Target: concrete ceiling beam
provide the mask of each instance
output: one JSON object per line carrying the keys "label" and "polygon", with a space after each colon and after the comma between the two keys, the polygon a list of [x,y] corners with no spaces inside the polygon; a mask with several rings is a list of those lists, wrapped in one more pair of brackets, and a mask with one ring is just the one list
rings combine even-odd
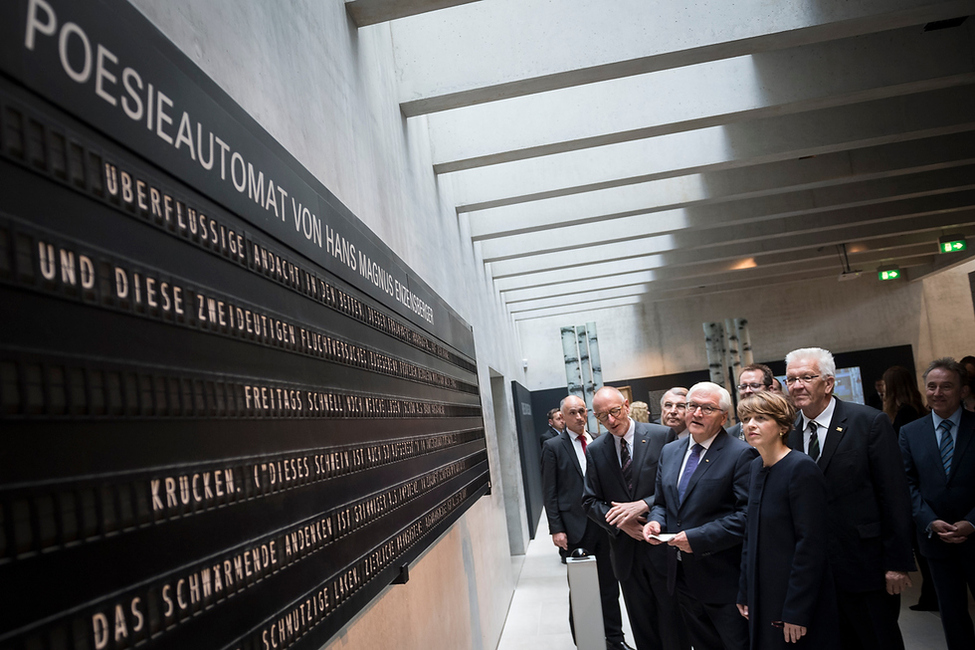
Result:
{"label": "concrete ceiling beam", "polygon": [[975,79],[973,48],[975,23],[928,33],[914,27],[746,56],[488,104],[432,115],[429,120],[435,172],[443,173],[714,126],[744,120],[807,111],[970,83]]}
{"label": "concrete ceiling beam", "polygon": [[673,246],[673,235],[668,235],[670,247],[664,251],[659,238],[650,238],[637,242],[622,242],[575,251],[570,255],[559,252],[545,253],[520,260],[516,266],[505,260],[491,263],[491,274],[495,279],[530,273],[580,267],[591,264],[650,257],[655,265],[663,267],[689,265],[705,260],[715,262],[723,260],[739,261],[768,253],[779,253],[853,242],[866,242],[893,236],[961,228],[975,225],[975,208],[970,207],[957,210],[928,212],[880,224],[874,220],[839,228],[813,230],[805,232],[778,232],[777,236],[771,236],[732,242],[720,241],[703,251]]}
{"label": "concrete ceiling beam", "polygon": [[[664,242],[669,242],[674,249],[690,250],[724,245],[730,242],[758,240],[820,230],[845,227],[851,224],[884,222],[884,227],[897,228],[896,221],[918,215],[961,210],[975,206],[975,191],[965,189],[946,193],[809,213],[809,199],[798,200],[805,209],[792,215],[780,216],[776,209],[794,207],[798,204],[784,199],[772,205],[773,216],[759,220],[740,222],[734,219],[729,223],[720,216],[695,219],[684,210],[677,214],[640,219],[629,218],[611,228],[602,228],[600,224],[591,224],[553,231],[554,235],[547,246],[539,247],[537,237],[524,235],[480,243],[484,262],[495,262],[573,250],[582,250],[620,243],[637,246],[646,241],[654,248]],[[742,218],[743,213],[730,210],[732,217]]]}
{"label": "concrete ceiling beam", "polygon": [[525,226],[513,232],[500,232],[490,235],[473,236],[475,228],[472,224],[472,240],[489,242],[482,248],[489,257],[492,247],[508,249],[514,247],[544,248],[559,242],[598,239],[601,233],[612,231],[625,233],[629,236],[663,234],[685,228],[704,228],[765,220],[778,217],[792,217],[915,197],[928,196],[975,188],[975,164],[953,168],[922,172],[918,174],[884,178],[822,188],[686,207],[640,210],[571,221],[553,222],[544,226]]}
{"label": "concrete ceiling beam", "polygon": [[[579,0],[563,0],[556,4],[540,0],[499,0],[471,5],[450,15],[422,16],[391,25],[400,86],[401,110],[407,117],[727,58],[916,25],[975,13],[975,4],[970,0],[819,0],[812,9],[807,0],[779,0],[771,12],[766,0],[647,3],[640,0],[619,0],[610,5]],[[702,21],[713,28],[700,29]]]}
{"label": "concrete ceiling beam", "polygon": [[784,160],[970,131],[975,129],[975,86],[970,85],[815,111],[754,120],[692,131],[464,171],[450,175],[459,211],[469,211],[580,193],[660,179]]}
{"label": "concrete ceiling beam", "polygon": [[356,27],[360,28],[368,26],[466,4],[481,0],[346,0],[345,4],[346,12],[352,19]]}
{"label": "concrete ceiling beam", "polygon": [[[736,268],[726,263],[706,263],[678,268],[672,267],[613,276],[577,280],[563,277],[563,281],[546,286],[511,290],[502,292],[502,297],[507,306],[546,297],[569,297],[578,293],[602,288],[638,286],[644,284],[651,286],[664,286],[675,282],[682,286],[695,286],[702,283],[721,282],[723,278],[747,279],[756,280],[789,272],[798,266],[805,269],[822,268],[833,268],[839,273],[845,264],[837,249],[830,247],[823,249],[807,249],[800,251],[792,251],[790,259],[774,261],[770,259],[755,258],[755,266]],[[918,257],[931,258],[937,255],[936,240],[932,241],[929,236],[927,241],[898,247],[873,250],[849,255],[850,268],[867,270],[896,258],[900,261]]]}

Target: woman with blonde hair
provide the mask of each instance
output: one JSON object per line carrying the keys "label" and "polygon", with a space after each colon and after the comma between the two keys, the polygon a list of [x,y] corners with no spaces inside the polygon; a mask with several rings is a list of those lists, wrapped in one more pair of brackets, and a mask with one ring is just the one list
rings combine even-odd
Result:
{"label": "woman with blonde hair", "polygon": [[759,451],[760,457],[752,461],[745,536],[742,557],[738,610],[749,622],[751,650],[788,647],[836,648],[840,646],[836,598],[827,553],[827,491],[824,477],[816,462],[803,452],[790,449],[787,440],[796,416],[795,407],[783,396],[763,390],[743,398],[737,410],[745,440]]}
{"label": "woman with blonde hair", "polygon": [[630,417],[635,421],[645,423],[649,423],[649,414],[648,405],[646,402],[638,401],[634,401],[630,406]]}

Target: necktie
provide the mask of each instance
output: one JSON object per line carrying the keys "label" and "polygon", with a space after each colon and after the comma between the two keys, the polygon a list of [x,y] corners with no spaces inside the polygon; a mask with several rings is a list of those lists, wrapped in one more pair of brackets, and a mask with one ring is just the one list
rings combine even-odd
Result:
{"label": "necktie", "polygon": [[622,473],[628,490],[632,491],[632,478],[631,459],[627,443],[625,438],[620,438],[621,447],[620,450],[620,458]]}
{"label": "necktie", "polygon": [[585,435],[583,435],[585,434],[577,436],[577,438],[581,444],[583,453],[585,454],[587,446]]}
{"label": "necktie", "polygon": [[942,420],[938,430],[941,432],[941,439],[939,447],[940,453],[946,476],[949,475],[953,450],[953,441],[951,436],[952,422],[948,420]]}
{"label": "necktie", "polygon": [[695,471],[699,463],[700,455],[703,450],[702,444],[695,444],[692,449],[684,470],[679,482],[678,489],[680,502],[682,502],[688,484],[691,477]]}
{"label": "necktie", "polygon": [[808,430],[810,434],[808,449],[808,455],[814,460],[818,460],[820,453],[820,448],[818,436],[818,426],[815,421],[810,420],[808,424]]}

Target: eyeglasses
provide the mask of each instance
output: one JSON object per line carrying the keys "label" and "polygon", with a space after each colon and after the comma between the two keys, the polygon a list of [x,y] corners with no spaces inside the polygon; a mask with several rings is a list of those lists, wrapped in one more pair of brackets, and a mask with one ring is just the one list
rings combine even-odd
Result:
{"label": "eyeglasses", "polygon": [[745,383],[737,385],[737,388],[739,391],[743,391],[747,389],[751,389],[757,391],[769,387],[764,384],[760,383]]}
{"label": "eyeglasses", "polygon": [[786,377],[785,382],[788,386],[793,386],[796,382],[800,382],[805,385],[808,385],[821,376],[822,375],[816,374],[818,375],[806,375],[799,377]]}
{"label": "eyeglasses", "polygon": [[709,416],[718,411],[724,411],[719,407],[707,404],[700,404],[689,402],[686,405],[687,412],[693,413],[700,409],[704,415]]}
{"label": "eyeglasses", "polygon": [[678,410],[685,410],[686,406],[686,403],[679,403],[665,402],[662,407],[667,410],[675,409]]}
{"label": "eyeglasses", "polygon": [[598,421],[603,423],[607,422],[610,415],[614,418],[619,418],[622,412],[622,406],[618,406],[609,410],[608,412],[604,413],[593,413]]}

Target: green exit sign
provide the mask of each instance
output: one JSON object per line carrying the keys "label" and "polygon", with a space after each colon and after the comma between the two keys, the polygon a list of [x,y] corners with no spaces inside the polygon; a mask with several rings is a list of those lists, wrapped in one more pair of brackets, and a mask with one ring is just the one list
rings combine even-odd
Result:
{"label": "green exit sign", "polygon": [[943,253],[949,253],[963,251],[967,250],[967,245],[966,240],[962,239],[961,240],[949,241],[944,241],[940,242],[940,251]]}
{"label": "green exit sign", "polygon": [[893,280],[901,278],[901,271],[898,269],[892,269],[888,270],[878,271],[878,276],[880,280]]}

